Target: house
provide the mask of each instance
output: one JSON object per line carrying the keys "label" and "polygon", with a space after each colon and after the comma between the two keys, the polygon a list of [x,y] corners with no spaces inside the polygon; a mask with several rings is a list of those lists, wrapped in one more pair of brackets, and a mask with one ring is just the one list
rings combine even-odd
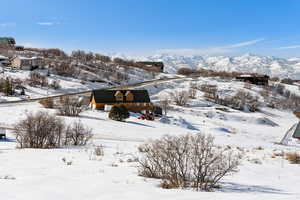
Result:
{"label": "house", "polygon": [[259,85],[268,86],[268,84],[269,76],[265,75],[243,75],[236,77],[237,80],[250,83],[252,84]]}
{"label": "house", "polygon": [[18,51],[24,51],[24,46],[17,45],[19,46],[15,46],[15,50]]}
{"label": "house", "polygon": [[147,90],[94,90],[91,95],[90,100],[90,104],[93,109],[97,109],[104,110],[105,106],[112,105],[124,105],[127,109],[131,111],[138,112],[149,111],[153,109],[153,106],[150,100],[149,95]]}
{"label": "house", "polygon": [[12,67],[23,70],[32,70],[40,67],[43,66],[43,59],[40,57],[30,57],[32,58],[22,57],[18,56],[18,57],[13,58],[11,63]]}
{"label": "house", "polygon": [[0,46],[3,45],[14,46],[16,43],[15,39],[11,37],[0,37]]}

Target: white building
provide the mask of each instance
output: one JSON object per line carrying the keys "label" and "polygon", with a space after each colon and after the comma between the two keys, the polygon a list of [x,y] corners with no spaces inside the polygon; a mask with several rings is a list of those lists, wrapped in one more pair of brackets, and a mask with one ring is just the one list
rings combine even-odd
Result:
{"label": "white building", "polygon": [[30,57],[32,58],[22,57],[18,56],[13,59],[11,65],[12,63],[12,67],[23,70],[31,70],[37,68],[39,68],[43,66],[43,58],[39,57]]}

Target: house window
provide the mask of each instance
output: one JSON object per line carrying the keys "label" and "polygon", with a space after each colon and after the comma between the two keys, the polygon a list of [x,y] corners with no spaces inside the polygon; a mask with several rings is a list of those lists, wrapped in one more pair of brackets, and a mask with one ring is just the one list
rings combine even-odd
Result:
{"label": "house window", "polygon": [[118,90],[115,94],[116,101],[123,101],[123,93],[119,91]]}
{"label": "house window", "polygon": [[129,91],[127,91],[125,95],[126,97],[126,101],[133,101],[134,99],[134,98],[133,94]]}

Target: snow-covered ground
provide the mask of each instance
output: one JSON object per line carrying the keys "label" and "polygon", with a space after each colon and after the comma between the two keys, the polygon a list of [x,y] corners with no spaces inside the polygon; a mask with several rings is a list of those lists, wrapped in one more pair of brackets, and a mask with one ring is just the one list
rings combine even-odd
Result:
{"label": "snow-covered ground", "polygon": [[[261,112],[249,113],[234,110],[229,108],[226,112],[219,109],[220,107],[204,100],[199,90],[196,100],[192,101],[188,107],[173,106],[167,117],[153,121],[139,120],[135,113],[125,122],[118,122],[108,119],[107,112],[88,110],[80,114],[80,120],[93,129],[93,141],[85,147],[72,147],[56,149],[17,149],[12,132],[8,132],[8,140],[0,142],[0,199],[9,200],[72,199],[76,200],[115,199],[228,199],[262,199],[287,199],[294,200],[300,198],[300,194],[298,185],[300,181],[300,165],[291,164],[281,156],[273,156],[283,153],[300,151],[300,146],[283,146],[275,143],[280,141],[290,127],[299,120],[290,112],[264,108]],[[161,181],[138,176],[136,159],[139,155],[137,146],[150,139],[159,138],[165,134],[178,135],[188,133],[194,134],[199,133],[214,135],[216,144],[225,145],[230,145],[232,149],[244,149],[245,153],[239,172],[222,180],[222,187],[213,192],[197,192],[192,190],[172,189],[168,190],[157,187]],[[34,112],[41,110],[52,112],[56,111],[42,108],[40,104],[35,102],[12,105],[0,105],[0,126],[13,127],[15,122],[25,117],[26,112]],[[145,87],[151,91],[153,101],[175,89],[187,89],[190,82],[181,80]],[[205,78],[197,82],[202,83],[207,81],[217,84],[224,95],[231,95],[238,89],[243,87],[242,83]],[[94,145],[104,145],[104,157],[93,156]],[[79,118],[63,117],[67,123]],[[252,92],[258,94],[260,87],[253,87]],[[72,161],[72,165],[67,165],[62,160]]]}
{"label": "snow-covered ground", "polygon": [[[31,98],[36,98],[60,94],[71,93],[96,89],[107,87],[111,87],[109,84],[105,83],[89,82],[87,81],[83,82],[82,80],[73,78],[54,75],[53,74],[47,78],[50,85],[52,81],[58,81],[61,87],[60,89],[53,89],[49,86],[50,87],[32,87],[27,84],[24,85],[26,89],[25,90],[25,95],[23,96],[18,95],[14,96],[8,96],[10,97],[0,95],[0,102],[17,100]],[[16,79],[20,79],[20,80],[24,81],[29,78],[30,71],[22,70],[21,70],[13,72],[7,71],[3,74],[2,73],[2,78],[9,77]],[[40,73],[46,74],[48,72],[45,70],[39,70]]]}

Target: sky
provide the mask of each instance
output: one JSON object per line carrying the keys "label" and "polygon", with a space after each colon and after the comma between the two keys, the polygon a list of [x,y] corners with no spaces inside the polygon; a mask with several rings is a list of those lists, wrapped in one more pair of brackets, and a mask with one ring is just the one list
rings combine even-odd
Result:
{"label": "sky", "polygon": [[18,44],[35,47],[54,48],[60,48],[68,52],[78,49],[103,53],[123,53],[129,55],[150,55],[158,53],[166,53],[184,55],[237,55],[248,53],[286,57],[300,57],[300,0],[294,0],[42,0],[1,0],[0,29],[0,36],[14,36]]}

